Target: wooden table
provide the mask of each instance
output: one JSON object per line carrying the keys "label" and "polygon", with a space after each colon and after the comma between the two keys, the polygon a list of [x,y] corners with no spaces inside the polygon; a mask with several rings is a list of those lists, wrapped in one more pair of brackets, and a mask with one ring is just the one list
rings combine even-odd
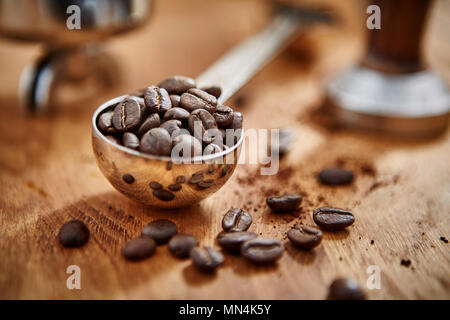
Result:
{"label": "wooden table", "polygon": [[[450,299],[450,246],[439,238],[450,238],[450,132],[432,140],[405,141],[358,132],[325,128],[322,124],[323,114],[315,111],[323,98],[322,82],[325,76],[355,61],[363,52],[361,29],[365,19],[354,15],[356,4],[349,2],[339,10],[345,18],[336,26],[314,28],[252,80],[231,103],[244,113],[246,128],[293,127],[298,136],[294,148],[282,162],[277,176],[260,176],[256,166],[240,165],[226,186],[210,198],[190,208],[167,211],[146,208],[129,200],[113,189],[99,171],[91,150],[90,117],[97,106],[107,99],[146,85],[173,74],[197,75],[226,50],[265,24],[269,12],[263,1],[246,1],[166,0],[158,2],[153,19],[146,27],[134,33],[109,41],[108,48],[122,63],[124,85],[82,105],[60,108],[56,115],[38,118],[26,117],[19,111],[15,91],[21,68],[39,53],[39,47],[4,41],[0,42],[0,187],[0,298],[77,299],[81,298],[196,299],[323,299],[331,281],[340,276],[354,277],[366,289],[369,265],[378,265],[381,271],[381,290],[366,290],[370,299]],[[245,207],[253,214],[254,222],[250,230],[268,236],[283,239],[287,250],[275,266],[255,266],[239,257],[226,255],[225,265],[212,275],[199,273],[186,261],[177,260],[169,254],[166,246],[160,246],[153,257],[140,263],[128,263],[119,254],[126,241],[138,235],[145,224],[157,218],[169,218],[177,223],[181,232],[193,233],[205,245],[214,245],[222,216],[231,207]],[[298,222],[312,223],[312,209],[323,205],[330,205],[350,209],[355,213],[356,223],[347,231],[324,234],[322,245],[310,252],[297,251],[287,243],[285,232]],[[440,0],[434,10],[427,45],[429,61],[449,79],[449,43],[443,27],[437,27],[435,23],[448,23],[449,5]],[[91,229],[91,239],[83,248],[69,250],[61,247],[56,238],[60,225],[72,219],[82,219]],[[338,188],[322,187],[315,178],[320,168],[336,164],[355,170],[356,178],[354,185]],[[273,192],[300,192],[304,197],[300,210],[292,214],[277,215],[270,212],[265,204],[265,197]],[[74,264],[81,268],[81,290],[68,290],[66,268]],[[412,262],[409,266],[401,265],[401,259]]]}

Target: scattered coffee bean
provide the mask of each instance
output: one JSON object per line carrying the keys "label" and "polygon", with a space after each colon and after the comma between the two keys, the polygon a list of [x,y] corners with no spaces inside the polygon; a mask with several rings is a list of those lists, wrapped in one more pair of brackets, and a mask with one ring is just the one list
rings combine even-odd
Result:
{"label": "scattered coffee bean", "polygon": [[199,89],[190,89],[185,93],[182,94],[180,100],[180,105],[185,109],[191,112],[197,109],[205,109],[211,114],[215,112],[217,104],[217,100],[214,96],[209,94],[206,92]]}
{"label": "scattered coffee bean", "polygon": [[141,137],[151,129],[156,128],[160,126],[160,117],[158,113],[154,113],[150,115],[149,115],[146,120],[143,121],[143,122],[137,131],[137,133],[136,133],[138,137]]}
{"label": "scattered coffee bean", "polygon": [[179,95],[171,94],[172,95],[169,95],[170,100],[171,100],[172,105],[173,109],[175,107],[179,107],[180,103],[180,97]]}
{"label": "scattered coffee bean", "polygon": [[252,222],[252,217],[249,212],[243,209],[239,208],[232,208],[225,214],[222,220],[222,224],[223,230],[227,232],[246,231],[250,226]]}
{"label": "scattered coffee bean", "polygon": [[358,284],[356,280],[347,278],[341,278],[333,281],[333,282],[330,286],[329,290],[328,299],[337,300],[365,300],[365,294]]}
{"label": "scattered coffee bean", "polygon": [[206,271],[211,271],[215,269],[219,266],[224,262],[224,256],[216,249],[212,247],[204,246],[206,247],[196,247],[192,248],[190,252],[190,256],[194,265],[201,270]]}
{"label": "scattered coffee bean", "polygon": [[219,233],[217,239],[220,246],[225,250],[231,253],[240,253],[240,249],[242,244],[247,241],[251,240],[257,237],[256,233],[250,232],[244,232],[241,231],[237,232],[223,232]]}
{"label": "scattered coffee bean", "polygon": [[168,244],[168,248],[171,253],[171,254],[180,259],[189,257],[191,249],[199,245],[199,243],[197,239],[193,236],[189,234],[177,234],[171,238]]}
{"label": "scattered coffee bean", "polygon": [[139,138],[134,134],[130,132],[126,132],[123,134],[122,141],[124,146],[135,150],[138,150],[140,145]]}
{"label": "scattered coffee bean", "polygon": [[174,108],[172,108],[165,113],[164,116],[164,120],[178,120],[183,121],[188,119],[190,115],[190,113],[186,110],[182,108],[176,107]]}
{"label": "scattered coffee bean", "polygon": [[302,200],[302,196],[298,194],[283,194],[285,195],[277,196],[273,196],[266,198],[266,202],[271,209],[275,212],[291,212],[298,208]]}
{"label": "scattered coffee bean", "polygon": [[214,184],[214,180],[212,179],[206,179],[208,180],[204,180],[197,183],[197,186],[201,189],[205,189],[210,187]]}
{"label": "scattered coffee bean", "polygon": [[233,109],[227,106],[222,105],[218,105],[216,110],[213,115],[215,119],[218,126],[223,127],[227,127],[231,125],[233,121],[234,117],[234,114]]}
{"label": "scattered coffee bean", "polygon": [[185,176],[178,176],[176,179],[176,183],[178,184],[182,184],[186,182],[186,180]]}
{"label": "scattered coffee bean", "polygon": [[58,235],[59,240],[61,244],[65,247],[79,247],[84,245],[88,240],[90,236],[90,232],[86,225],[82,221],[78,220],[73,220],[64,224],[61,228]]}
{"label": "scattered coffee bean", "polygon": [[144,95],[144,99],[145,105],[150,112],[154,112],[161,113],[168,111],[172,106],[170,98],[167,91],[163,88],[161,88],[154,86],[149,86],[145,91]]}
{"label": "scattered coffee bean", "polygon": [[156,245],[155,241],[151,238],[144,235],[142,235],[129,241],[123,249],[122,254],[127,260],[134,261],[138,261],[142,260],[151,256],[155,253],[156,249]]}
{"label": "scattered coffee bean", "polygon": [[349,211],[341,209],[328,207],[321,207],[314,210],[313,217],[314,222],[323,230],[330,231],[343,229],[353,224],[355,219],[353,214]]}
{"label": "scattered coffee bean", "polygon": [[159,199],[159,200],[164,201],[170,201],[174,199],[175,197],[175,195],[171,192],[167,190],[161,189],[163,190],[157,190],[153,191],[153,195]]}
{"label": "scattered coffee bean", "polygon": [[130,174],[126,173],[128,174],[124,174],[122,177],[122,178],[127,184],[131,184],[135,182],[135,178]]}
{"label": "scattered coffee bean", "polygon": [[163,188],[163,186],[159,183],[155,181],[151,181],[149,184],[150,187],[154,190],[159,190]]}
{"label": "scattered coffee bean", "polygon": [[217,86],[211,86],[209,87],[205,87],[200,90],[202,90],[214,96],[218,99],[221,95],[222,94],[222,90],[221,87]]}
{"label": "scattered coffee bean", "polygon": [[127,97],[115,107],[112,119],[112,122],[115,129],[120,132],[133,130],[139,127],[142,120],[142,116],[141,109],[137,100],[133,98]]}
{"label": "scattered coffee bean", "polygon": [[166,166],[166,170],[170,171],[171,170],[173,165],[172,161],[168,161]]}
{"label": "scattered coffee bean", "polygon": [[181,190],[182,188],[183,187],[179,184],[170,184],[168,187],[168,189],[175,192]]}
{"label": "scattered coffee bean", "polygon": [[321,171],[318,176],[321,183],[332,186],[349,184],[353,181],[354,177],[353,172],[342,168],[326,168]]}
{"label": "scattered coffee bean", "polygon": [[203,173],[199,173],[201,174],[193,174],[191,178],[190,178],[188,182],[191,184],[197,184],[203,180],[204,178]]}
{"label": "scattered coffee bean", "polygon": [[322,239],[322,233],[320,230],[313,227],[298,225],[288,231],[287,235],[290,241],[297,247],[304,249],[311,249],[319,245]]}
{"label": "scattered coffee bean", "polygon": [[153,128],[142,136],[140,144],[140,151],[151,154],[156,155],[163,155],[165,156],[170,155],[172,146],[172,140],[168,131],[162,128]]}
{"label": "scattered coffee bean", "polygon": [[168,78],[160,82],[158,86],[165,89],[171,94],[181,94],[187,91],[192,88],[195,88],[196,86],[195,80],[191,78],[183,76],[175,76]]}
{"label": "scattered coffee bean", "polygon": [[268,238],[257,238],[244,242],[241,247],[241,253],[244,257],[253,262],[258,263],[271,263],[275,261],[281,257],[283,253],[284,249],[280,241],[276,239]]}
{"label": "scattered coffee bean", "polygon": [[151,222],[144,227],[142,231],[142,234],[147,236],[153,239],[158,245],[167,243],[174,235],[178,233],[178,229],[175,223],[169,220],[165,219],[156,220]]}
{"label": "scattered coffee bean", "polygon": [[102,113],[98,119],[98,128],[105,134],[109,134],[116,133],[117,131],[113,126],[112,122],[113,112],[114,111],[110,111]]}
{"label": "scattered coffee bean", "polygon": [[442,236],[441,235],[440,240],[447,244],[448,243],[448,239],[445,238],[447,237]]}

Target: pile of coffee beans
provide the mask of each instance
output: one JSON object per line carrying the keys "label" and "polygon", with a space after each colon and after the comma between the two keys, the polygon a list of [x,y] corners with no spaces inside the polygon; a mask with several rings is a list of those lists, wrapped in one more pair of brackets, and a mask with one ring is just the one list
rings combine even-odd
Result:
{"label": "pile of coffee beans", "polygon": [[98,128],[110,141],[144,153],[161,156],[172,156],[186,158],[217,153],[222,151],[234,145],[241,135],[243,117],[240,112],[236,112],[230,107],[217,103],[221,93],[220,87],[213,87],[200,89],[196,87],[195,79],[183,76],[174,76],[160,82],[158,86],[149,86],[125,97],[122,101],[106,110],[98,117],[97,124]]}

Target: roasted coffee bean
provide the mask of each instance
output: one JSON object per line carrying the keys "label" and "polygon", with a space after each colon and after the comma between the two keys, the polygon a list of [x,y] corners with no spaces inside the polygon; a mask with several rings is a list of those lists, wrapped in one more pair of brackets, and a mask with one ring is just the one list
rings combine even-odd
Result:
{"label": "roasted coffee bean", "polygon": [[222,148],[219,146],[213,143],[210,143],[204,148],[203,155],[209,155],[218,153],[222,152]]}
{"label": "roasted coffee bean", "polygon": [[[204,137],[205,131],[209,129],[217,128],[216,122],[214,118],[210,113],[205,110],[201,109],[197,109],[190,114],[188,121],[189,132],[199,140],[202,141]],[[209,141],[210,144],[213,141]]]}
{"label": "roasted coffee bean", "polygon": [[219,245],[225,250],[231,253],[240,253],[241,245],[245,242],[256,238],[258,236],[252,232],[220,232],[217,238]]}
{"label": "roasted coffee bean", "polygon": [[355,219],[353,213],[342,209],[327,207],[321,207],[314,210],[313,215],[313,219],[316,224],[323,230],[330,231],[343,229],[353,224]]}
{"label": "roasted coffee bean", "polygon": [[78,220],[73,220],[64,224],[61,228],[58,235],[59,240],[61,244],[65,247],[79,247],[84,245],[88,240],[90,236],[90,232],[86,225],[82,221]]}
{"label": "roasted coffee bean", "polygon": [[168,248],[171,254],[176,257],[181,259],[189,257],[191,249],[199,245],[198,240],[193,236],[189,234],[177,234],[171,238],[168,244]]}
{"label": "roasted coffee bean", "polygon": [[151,256],[155,253],[156,249],[156,245],[155,241],[151,238],[144,235],[142,235],[129,241],[123,249],[122,254],[127,260],[134,261],[138,261],[142,260]]}
{"label": "roasted coffee bean", "polygon": [[190,178],[188,182],[191,184],[196,184],[202,181],[204,178],[203,174],[193,174],[191,178]]}
{"label": "roasted coffee bean", "polygon": [[221,87],[217,86],[212,86],[208,87],[205,87],[200,89],[214,96],[218,99],[221,95],[222,94],[222,90]]}
{"label": "roasted coffee bean", "polygon": [[218,126],[223,127],[227,127],[231,125],[233,121],[234,117],[234,114],[233,109],[227,106],[222,105],[218,105],[213,115],[215,119]]}
{"label": "roasted coffee bean", "polygon": [[358,284],[356,280],[347,278],[341,278],[333,281],[333,282],[330,286],[329,290],[328,299],[337,300],[365,300],[365,293]]}
{"label": "roasted coffee bean", "polygon": [[122,139],[123,143],[124,146],[138,151],[140,144],[139,138],[134,134],[130,132],[125,132],[123,135]]}
{"label": "roasted coffee bean", "polygon": [[141,109],[137,100],[133,98],[127,97],[115,107],[113,115],[112,120],[113,125],[116,130],[121,132],[126,131],[130,131],[136,129],[140,126],[142,120],[142,116]]}
{"label": "roasted coffee bean", "polygon": [[242,135],[243,116],[242,113],[238,112],[234,112],[234,116],[233,121],[229,129],[226,129],[226,133],[225,137],[226,145],[230,147],[237,143],[241,137]]}
{"label": "roasted coffee bean", "polygon": [[119,145],[121,145],[120,141],[115,137],[113,136],[105,136],[108,140]]}
{"label": "roasted coffee bean", "polygon": [[242,129],[243,125],[243,116],[241,112],[234,112],[232,124],[231,124],[230,128],[235,130],[240,129]]}
{"label": "roasted coffee bean", "polygon": [[280,241],[276,239],[268,238],[257,238],[244,242],[241,246],[241,254],[247,259],[253,262],[258,263],[270,263],[274,262],[282,256],[284,249]]}
{"label": "roasted coffee bean", "polygon": [[164,119],[165,121],[170,120],[178,120],[183,121],[188,119],[190,115],[190,113],[186,110],[182,108],[177,107],[169,109],[166,113],[165,112]]}
{"label": "roasted coffee bean", "polygon": [[163,186],[159,183],[155,181],[151,181],[149,184],[150,187],[154,190],[159,190],[163,188]]}
{"label": "roasted coffee bean", "polygon": [[192,248],[190,252],[190,256],[194,265],[201,270],[206,271],[211,271],[215,269],[219,266],[224,263],[224,256],[216,249],[212,247],[204,246],[206,247],[196,247]]}
{"label": "roasted coffee bean", "polygon": [[205,189],[210,187],[214,184],[214,180],[212,179],[206,179],[208,180],[203,180],[197,183],[197,186],[201,189]]}
{"label": "roasted coffee bean", "polygon": [[184,158],[188,158],[200,156],[202,155],[202,145],[195,137],[186,134],[182,134],[178,136],[173,140],[173,145],[172,156],[178,156]]}
{"label": "roasted coffee bean", "polygon": [[135,182],[135,178],[130,174],[126,173],[128,174],[124,174],[122,177],[122,178],[127,184],[131,184]]}
{"label": "roasted coffee bean", "polygon": [[113,111],[109,111],[101,114],[98,119],[98,127],[101,132],[105,134],[113,134],[117,132],[118,131],[114,128],[112,123]]}
{"label": "roasted coffee bean", "polygon": [[174,199],[175,197],[175,196],[172,192],[167,190],[162,189],[160,190],[154,190],[152,194],[160,200],[163,201],[170,201]]}
{"label": "roasted coffee bean", "polygon": [[349,184],[353,181],[354,177],[353,172],[342,168],[326,168],[321,171],[318,176],[320,182],[326,185],[334,186],[339,185],[345,185]]}
{"label": "roasted coffee bean", "polygon": [[142,136],[140,143],[140,151],[151,154],[156,155],[162,155],[166,156],[170,155],[172,147],[172,140],[168,131],[162,128],[153,128]]}
{"label": "roasted coffee bean", "polygon": [[197,109],[205,109],[211,114],[215,112],[217,104],[217,100],[214,96],[209,94],[206,92],[199,89],[189,89],[187,92],[182,94],[180,99],[180,103],[182,107],[191,112]]}
{"label": "roasted coffee bean", "polygon": [[160,117],[158,113],[152,113],[145,119],[137,131],[137,136],[140,137],[141,137],[151,129],[156,128],[160,126]]}
{"label": "roasted coffee bean", "polygon": [[141,109],[142,117],[142,119],[146,119],[150,112],[145,105],[144,99],[140,97],[132,96],[129,97],[136,99],[138,102]]}
{"label": "roasted coffee bean", "polygon": [[142,231],[142,235],[145,235],[153,239],[158,245],[167,243],[174,235],[178,233],[178,229],[175,223],[169,220],[165,219],[161,219],[159,220],[155,220],[151,222],[144,227]]}
{"label": "roasted coffee bean", "polygon": [[182,126],[182,122],[178,120],[170,120],[163,122],[160,126],[160,128],[162,128],[166,130],[169,134],[172,139],[174,139],[174,138],[182,133],[180,129]]}
{"label": "roasted coffee bean", "polygon": [[313,227],[298,225],[292,228],[287,232],[287,236],[289,239],[296,247],[304,249],[311,249],[319,245],[322,239],[322,232],[318,229]]}
{"label": "roasted coffee bean", "polygon": [[218,128],[215,127],[208,129],[203,133],[203,143],[205,144],[209,144],[213,143],[219,146],[223,146],[223,137],[224,137],[222,132],[223,131]]}
{"label": "roasted coffee bean", "polygon": [[178,184],[182,184],[186,182],[186,177],[184,176],[178,176],[176,179],[176,183]]}
{"label": "roasted coffee bean", "polygon": [[182,98],[178,95],[173,94],[169,95],[170,100],[171,100],[172,105],[173,109],[175,107],[179,107],[180,105],[180,98]]}
{"label": "roasted coffee bean", "polygon": [[293,211],[298,208],[302,200],[302,196],[298,194],[283,194],[285,195],[277,196],[273,196],[266,198],[266,202],[271,209],[275,212],[289,212]]}
{"label": "roasted coffee bean", "polygon": [[250,226],[252,222],[252,217],[249,212],[243,209],[239,208],[232,208],[225,214],[222,220],[222,224],[223,230],[227,232],[246,231]]}
{"label": "roasted coffee bean", "polygon": [[192,88],[195,88],[196,86],[195,80],[191,78],[183,76],[175,76],[168,78],[160,82],[158,86],[165,89],[171,94],[181,94],[188,90]]}
{"label": "roasted coffee bean", "polygon": [[166,166],[166,170],[170,171],[172,169],[173,165],[172,161],[168,161]]}
{"label": "roasted coffee bean", "polygon": [[177,184],[170,184],[168,187],[168,189],[175,192],[181,190],[182,188],[182,186],[181,185],[176,183]]}
{"label": "roasted coffee bean", "polygon": [[172,106],[171,101],[167,91],[163,88],[161,88],[154,86],[149,86],[145,91],[144,95],[144,99],[145,105],[150,112],[155,112],[162,113],[168,111]]}

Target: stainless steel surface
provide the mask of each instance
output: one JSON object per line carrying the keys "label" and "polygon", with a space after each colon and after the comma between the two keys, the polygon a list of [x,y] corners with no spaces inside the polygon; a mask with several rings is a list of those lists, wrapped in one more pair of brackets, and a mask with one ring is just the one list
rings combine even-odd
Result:
{"label": "stainless steel surface", "polygon": [[[142,153],[116,144],[107,139],[97,128],[97,117],[105,110],[120,102],[125,96],[112,99],[105,103],[97,109],[92,118],[92,139],[93,149],[99,168],[112,185],[119,191],[134,200],[149,206],[164,208],[178,208],[188,206],[198,202],[220,189],[231,176],[236,166],[244,137],[243,133],[235,145],[224,152],[202,157],[193,158],[193,163],[172,163],[172,168],[168,170],[168,164],[172,158],[164,156],[154,156]],[[153,195],[153,191],[148,184],[152,181],[157,181],[167,190],[168,185],[175,183],[177,176],[183,176],[187,179],[180,191],[174,192],[175,198],[170,201],[162,201]],[[194,185],[187,183],[192,175],[200,171],[204,172],[204,179],[214,179],[212,187],[201,189]],[[135,178],[135,182],[129,185],[121,178],[125,174],[130,174]]]}

